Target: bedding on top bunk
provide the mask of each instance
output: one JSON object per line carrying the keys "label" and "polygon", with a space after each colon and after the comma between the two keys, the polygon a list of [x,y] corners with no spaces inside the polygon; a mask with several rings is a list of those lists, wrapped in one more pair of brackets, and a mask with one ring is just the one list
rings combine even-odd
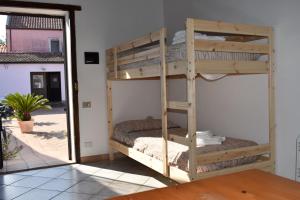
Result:
{"label": "bedding on top bunk", "polygon": [[[195,57],[196,61],[199,60],[253,60],[258,60],[260,56],[260,54],[247,53],[239,52],[234,53],[230,52],[222,52],[200,51],[195,51]],[[188,59],[187,58],[186,48],[186,44],[185,42],[183,43],[179,43],[168,46],[167,50],[166,59],[167,63],[172,62],[184,60]],[[133,68],[138,67],[145,67],[151,65],[159,64],[161,59],[157,58],[153,58],[155,59],[152,59],[141,61],[136,62],[128,64],[120,65],[119,68],[121,70]],[[143,49],[146,50],[147,48]],[[123,55],[125,54],[120,54]]]}
{"label": "bedding on top bunk", "polygon": [[[210,40],[221,41],[225,41],[226,39],[225,37],[221,36],[209,36],[205,34],[197,32],[194,33],[194,37],[195,39],[204,40]],[[181,31],[177,31],[174,35],[173,39],[172,44],[177,44],[182,43],[186,41],[186,30],[179,30]]]}
{"label": "bedding on top bunk", "polygon": [[[116,125],[114,131],[113,135],[113,139],[121,143],[156,159],[162,160],[162,146],[161,119],[147,119],[145,120],[132,120],[123,122]],[[168,157],[170,165],[177,167],[182,170],[188,171],[188,147],[168,140]],[[251,141],[227,137],[226,136],[226,140],[220,145],[209,145],[202,147],[197,147],[197,154],[201,154],[206,153],[226,150],[239,148],[244,147],[257,145],[257,143]],[[240,165],[246,164],[254,162],[258,159],[258,156],[251,156],[238,159],[225,161],[204,165],[197,166],[197,173],[207,172]],[[184,137],[186,136],[186,130],[181,128],[175,124],[170,122],[168,125],[168,130],[169,134],[177,135]]]}
{"label": "bedding on top bunk", "polygon": [[[195,57],[196,61],[199,60],[243,60],[247,61],[254,60],[258,60],[262,54],[245,53],[241,52],[223,52],[201,51],[195,51]],[[167,63],[172,62],[183,60],[187,60],[186,41],[186,33],[184,29],[175,33],[174,38],[173,36],[172,45],[167,46],[167,50],[166,59]],[[133,63],[121,65],[119,66],[120,70],[128,69],[138,67],[145,67],[151,65],[155,65],[160,63],[160,58],[155,58],[151,59],[142,61],[138,61]],[[226,41],[225,37],[219,36],[210,36],[200,33],[195,33],[195,39],[209,40],[218,41]],[[124,56],[128,54],[137,53],[141,51],[149,50],[149,47],[144,47],[136,50],[121,53],[119,56]]]}

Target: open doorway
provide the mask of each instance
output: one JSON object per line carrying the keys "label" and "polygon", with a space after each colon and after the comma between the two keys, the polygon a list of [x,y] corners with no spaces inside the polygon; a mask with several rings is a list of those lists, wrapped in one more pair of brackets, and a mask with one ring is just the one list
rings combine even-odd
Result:
{"label": "open doorway", "polygon": [[74,72],[68,68],[68,61],[66,49],[67,39],[67,31],[64,17],[47,15],[23,14],[1,14],[0,24],[2,31],[0,34],[2,40],[0,58],[0,78],[4,84],[1,84],[0,91],[0,98],[5,100],[7,96],[17,94],[34,96],[38,95],[47,100],[47,106],[51,106],[51,109],[44,110],[40,109],[30,113],[34,121],[33,130],[24,132],[21,127],[17,118],[8,118],[4,119],[2,124],[5,130],[5,135],[2,134],[2,143],[5,147],[3,152],[4,158],[2,172],[9,172],[72,163],[76,161],[74,143],[74,116],[72,116],[74,101],[72,93],[73,85],[69,78]]}

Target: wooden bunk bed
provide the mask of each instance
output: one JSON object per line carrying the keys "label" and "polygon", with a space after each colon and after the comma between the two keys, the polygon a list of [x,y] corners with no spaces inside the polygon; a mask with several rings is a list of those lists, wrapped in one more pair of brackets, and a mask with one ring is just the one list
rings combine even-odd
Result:
{"label": "wooden bunk bed", "polygon": [[[163,28],[157,32],[152,33],[117,46],[106,51],[107,67],[107,86],[108,120],[109,142],[110,159],[114,158],[113,151],[118,151],[170,178],[179,182],[183,182],[255,168],[271,172],[274,172],[275,164],[275,128],[274,93],[274,82],[273,78],[274,68],[273,56],[274,52],[273,47],[273,32],[271,27],[227,23],[216,21],[209,21],[189,18],[186,22],[186,59],[171,61],[167,59],[166,33],[166,29]],[[269,142],[264,144],[202,154],[197,154],[196,147],[196,79],[201,74],[227,74],[231,75],[254,74],[266,74],[268,77],[268,84],[269,114]],[[147,79],[160,79],[161,83],[161,89],[162,149],[161,148],[162,159],[160,160],[145,154],[120,142],[113,139],[114,130],[112,112],[112,81],[123,80],[145,80]],[[247,53],[252,54],[267,55],[267,60],[262,61],[256,60],[232,60],[196,59],[195,54],[195,51],[238,53]],[[188,146],[188,160],[189,170],[187,171],[169,165],[168,158],[168,141],[170,141]],[[168,126],[167,113],[174,110],[182,110],[186,112],[188,120],[187,127],[187,137],[182,137],[168,133]],[[167,78],[186,78],[187,82],[187,102],[168,101],[167,94]],[[255,162],[213,171],[197,173],[197,166],[201,164],[207,164],[247,157],[248,156],[260,156]],[[227,39],[223,41],[205,40],[195,39],[194,35],[197,31],[208,35],[223,36]],[[146,65],[142,62],[158,58],[159,62],[154,62]],[[256,40],[267,40],[266,44],[255,43]],[[133,63],[142,63],[131,67],[122,67]]]}

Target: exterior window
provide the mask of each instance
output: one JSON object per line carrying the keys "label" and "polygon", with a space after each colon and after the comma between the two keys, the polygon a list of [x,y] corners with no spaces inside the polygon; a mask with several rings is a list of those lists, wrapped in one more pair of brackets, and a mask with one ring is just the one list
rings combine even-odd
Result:
{"label": "exterior window", "polygon": [[44,76],[42,75],[41,75],[36,74],[32,75],[32,87],[35,89],[40,89],[44,88]]}
{"label": "exterior window", "polygon": [[59,40],[57,39],[51,39],[50,42],[50,49],[51,53],[59,53],[60,51],[59,44]]}

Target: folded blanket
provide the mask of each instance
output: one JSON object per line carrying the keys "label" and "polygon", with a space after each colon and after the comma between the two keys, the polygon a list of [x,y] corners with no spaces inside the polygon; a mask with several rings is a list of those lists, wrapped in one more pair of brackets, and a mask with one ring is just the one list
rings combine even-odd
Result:
{"label": "folded blanket", "polygon": [[196,139],[196,143],[197,147],[202,147],[208,145],[218,145],[222,144],[223,141],[225,141],[225,137],[215,136],[211,138],[201,138],[197,137]]}
{"label": "folded blanket", "polygon": [[209,131],[196,131],[196,137],[199,138],[212,138],[213,136],[212,132],[208,130]]}
{"label": "folded blanket", "polygon": [[220,136],[215,136],[210,132],[212,131],[197,131],[196,134],[196,146],[198,147],[202,147],[208,145],[219,145],[226,140],[226,137]]}

